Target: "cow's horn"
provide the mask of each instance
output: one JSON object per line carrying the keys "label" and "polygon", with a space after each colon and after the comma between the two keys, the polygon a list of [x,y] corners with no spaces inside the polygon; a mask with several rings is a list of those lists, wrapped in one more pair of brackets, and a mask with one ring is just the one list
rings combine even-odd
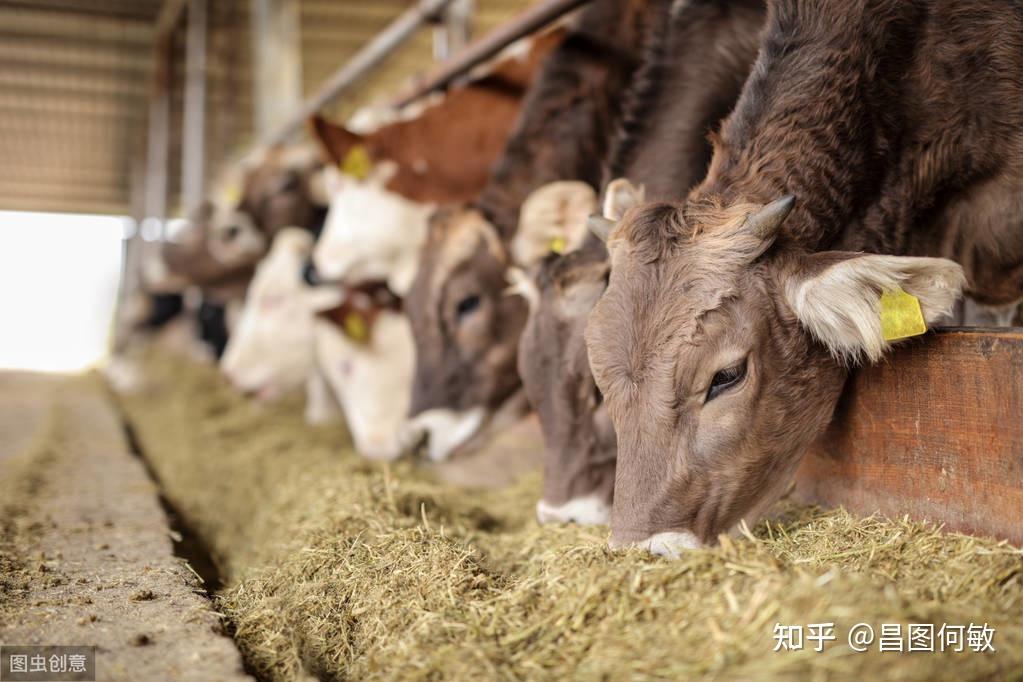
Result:
{"label": "cow's horn", "polygon": [[587,225],[592,233],[603,242],[606,242],[609,234],[616,224],[615,221],[610,220],[599,214],[591,214],[587,221]]}
{"label": "cow's horn", "polygon": [[764,238],[772,237],[793,208],[795,201],[794,195],[789,194],[769,203],[757,212],[748,216],[745,227],[749,230]]}

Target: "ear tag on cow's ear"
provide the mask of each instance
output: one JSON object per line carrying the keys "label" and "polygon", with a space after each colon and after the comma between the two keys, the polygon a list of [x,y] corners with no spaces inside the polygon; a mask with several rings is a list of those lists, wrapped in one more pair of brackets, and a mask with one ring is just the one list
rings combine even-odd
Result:
{"label": "ear tag on cow's ear", "polygon": [[365,344],[369,341],[369,330],[366,318],[359,312],[352,311],[345,315],[342,323],[344,331],[347,337],[356,343]]}
{"label": "ear tag on cow's ear", "polygon": [[240,186],[236,183],[231,183],[223,189],[222,198],[226,205],[233,208],[238,206],[241,202],[242,194]]}
{"label": "ear tag on cow's ear", "polygon": [[549,251],[559,255],[563,254],[567,245],[566,240],[563,236],[556,236],[549,241]]}
{"label": "ear tag on cow's ear", "polygon": [[926,325],[918,299],[905,291],[900,289],[881,293],[880,307],[882,334],[885,341],[893,341],[923,334],[927,331]]}
{"label": "ear tag on cow's ear", "polygon": [[339,165],[341,171],[345,174],[361,181],[369,177],[372,169],[372,162],[365,146],[360,144],[355,144],[347,153]]}

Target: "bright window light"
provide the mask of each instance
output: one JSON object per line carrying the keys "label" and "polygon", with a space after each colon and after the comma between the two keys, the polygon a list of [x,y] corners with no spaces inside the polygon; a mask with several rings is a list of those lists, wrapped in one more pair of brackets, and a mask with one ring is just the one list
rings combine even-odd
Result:
{"label": "bright window light", "polygon": [[122,243],[128,221],[125,217],[0,211],[0,368],[63,372],[81,371],[94,365],[106,356],[113,327],[113,317],[121,273]]}

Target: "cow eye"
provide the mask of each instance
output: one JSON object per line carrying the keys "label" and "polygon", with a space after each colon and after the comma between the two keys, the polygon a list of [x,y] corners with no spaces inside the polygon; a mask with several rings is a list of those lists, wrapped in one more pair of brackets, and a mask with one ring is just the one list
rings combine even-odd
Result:
{"label": "cow eye", "polygon": [[746,374],[747,368],[747,362],[744,358],[741,362],[721,370],[714,375],[707,393],[706,402],[708,402],[730,388],[740,383]]}
{"label": "cow eye", "polygon": [[474,311],[479,308],[481,301],[479,295],[471,295],[464,298],[457,304],[456,311],[457,316],[460,320]]}
{"label": "cow eye", "polygon": [[225,237],[227,241],[232,241],[238,237],[241,231],[240,227],[236,225],[233,225],[228,227],[225,231]]}

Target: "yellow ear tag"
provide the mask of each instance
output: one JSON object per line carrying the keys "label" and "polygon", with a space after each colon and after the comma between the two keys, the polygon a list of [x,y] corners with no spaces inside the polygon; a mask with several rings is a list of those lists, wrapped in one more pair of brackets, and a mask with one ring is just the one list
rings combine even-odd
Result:
{"label": "yellow ear tag", "polygon": [[369,176],[372,169],[372,162],[365,146],[357,144],[350,149],[345,156],[339,166],[342,173],[361,181],[366,179]]}
{"label": "yellow ear tag", "polygon": [[363,344],[367,343],[369,338],[369,330],[364,316],[356,312],[350,312],[344,317],[343,324],[344,333],[355,343]]}
{"label": "yellow ear tag", "polygon": [[560,255],[563,253],[566,247],[566,242],[565,238],[561,236],[558,236],[551,239],[549,243],[549,251]]}
{"label": "yellow ear tag", "polygon": [[225,204],[233,208],[238,206],[241,202],[242,194],[240,186],[235,183],[233,183],[224,188],[222,197]]}
{"label": "yellow ear tag", "polygon": [[927,330],[918,299],[900,289],[891,292],[883,292],[880,301],[882,336],[887,342],[924,334]]}

